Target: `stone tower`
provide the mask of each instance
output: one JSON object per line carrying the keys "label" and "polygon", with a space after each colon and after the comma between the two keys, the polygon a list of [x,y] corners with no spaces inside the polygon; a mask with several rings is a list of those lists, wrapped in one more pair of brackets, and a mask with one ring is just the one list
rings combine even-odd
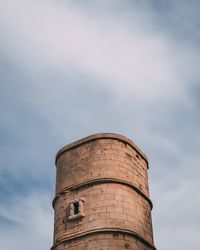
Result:
{"label": "stone tower", "polygon": [[55,212],[54,237],[53,250],[120,250],[124,249],[135,250],[146,250],[155,249],[153,239],[152,224],[151,217],[152,203],[149,198],[148,179],[147,173],[148,167],[148,161],[146,155],[130,140],[123,136],[109,133],[92,135],[77,141],[64,147],[57,153],[56,158],[57,175],[56,180],[56,195],[53,201],[53,205]]}

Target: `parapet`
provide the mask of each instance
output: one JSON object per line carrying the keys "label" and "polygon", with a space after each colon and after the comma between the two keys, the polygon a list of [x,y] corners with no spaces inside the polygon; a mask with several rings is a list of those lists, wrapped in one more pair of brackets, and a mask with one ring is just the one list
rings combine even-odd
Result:
{"label": "parapet", "polygon": [[66,151],[74,148],[87,142],[96,140],[101,139],[112,139],[120,141],[129,145],[136,151],[137,151],[140,156],[146,161],[148,168],[148,158],[136,144],[131,140],[124,136],[118,134],[112,133],[97,133],[83,138],[67,145],[63,147],[57,152],[56,156],[55,163],[57,163],[57,160],[62,153]]}

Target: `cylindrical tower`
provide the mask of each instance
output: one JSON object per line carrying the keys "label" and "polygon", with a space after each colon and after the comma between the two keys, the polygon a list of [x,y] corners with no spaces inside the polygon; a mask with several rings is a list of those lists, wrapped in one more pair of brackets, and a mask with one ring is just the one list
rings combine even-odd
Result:
{"label": "cylindrical tower", "polygon": [[155,249],[153,239],[151,215],[152,203],[149,198],[148,179],[147,171],[148,169],[148,161],[146,155],[130,140],[123,136],[109,133],[102,133],[89,136],[64,147],[57,153],[56,158],[57,175],[56,180],[56,195],[53,204],[55,211],[54,236],[53,250],[64,250],[68,249],[73,250],[119,250],[123,249],[140,250],[146,250]]}

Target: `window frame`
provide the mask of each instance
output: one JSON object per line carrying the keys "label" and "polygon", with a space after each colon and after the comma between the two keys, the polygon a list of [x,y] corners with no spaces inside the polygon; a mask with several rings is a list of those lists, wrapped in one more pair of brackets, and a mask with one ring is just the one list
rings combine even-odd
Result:
{"label": "window frame", "polygon": [[[70,201],[69,206],[69,214],[68,219],[69,221],[72,220],[84,217],[85,216],[83,210],[83,204],[85,201],[85,199],[84,198],[80,198],[78,199],[77,199]],[[76,204],[78,203],[78,213],[75,213],[75,211],[77,208],[75,208],[75,204]]]}

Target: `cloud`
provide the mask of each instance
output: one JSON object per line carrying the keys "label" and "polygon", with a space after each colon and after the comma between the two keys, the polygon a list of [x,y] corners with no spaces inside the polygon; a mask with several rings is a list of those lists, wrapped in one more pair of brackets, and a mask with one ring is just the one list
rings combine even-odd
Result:
{"label": "cloud", "polygon": [[[24,197],[20,196],[12,198],[13,199],[0,204],[0,223],[1,241],[1,245],[3,249],[19,249],[23,250],[27,249],[46,249],[51,247],[52,241],[52,237],[51,237],[53,225],[52,216],[51,202],[49,196],[44,193],[33,193],[28,196]],[[6,225],[2,223],[3,218],[11,223]]]}
{"label": "cloud", "polygon": [[128,16],[122,15],[114,15],[102,17],[100,12],[95,18],[78,5],[70,3],[70,1],[57,3],[53,1],[24,1],[22,0],[15,3],[8,1],[1,3],[1,19],[3,34],[3,45],[2,47],[7,55],[12,55],[12,59],[16,58],[18,66],[27,68],[30,72],[46,70],[55,70],[68,72],[71,68],[91,76],[93,80],[108,88],[119,96],[128,96],[134,98],[151,100],[155,98],[160,99],[175,95],[175,97],[184,95],[181,76],[178,67],[189,67],[186,60],[182,66],[181,58],[193,58],[195,51],[190,51],[191,56],[187,56],[183,48],[168,37],[164,36],[162,32],[154,29],[154,23],[151,15],[147,12],[145,19],[140,18],[137,12],[138,8],[132,13],[128,12]]}
{"label": "cloud", "polygon": [[[1,195],[0,217],[2,223],[0,240],[5,249],[22,249],[28,246],[43,250],[52,243],[52,216],[48,193],[53,193],[54,167],[54,155],[59,147],[89,134],[109,131],[123,134],[131,138],[150,156],[150,184],[154,206],[154,224],[157,249],[193,249],[198,250],[198,225],[200,204],[198,198],[194,199],[192,194],[197,197],[199,171],[198,167],[199,135],[199,62],[198,1],[149,1],[123,1],[119,0],[105,1],[72,1],[22,0],[16,1],[8,0],[0,2],[0,54],[1,96],[0,100],[1,124],[1,169],[0,186],[3,191]],[[173,239],[173,245],[169,242]]]}
{"label": "cloud", "polygon": [[198,249],[198,237],[197,232],[199,229],[199,225],[198,221],[200,216],[199,210],[197,209],[200,205],[200,201],[198,198],[198,191],[200,187],[199,180],[199,169],[198,164],[199,160],[199,156],[190,153],[189,157],[183,155],[177,166],[172,166],[170,171],[165,171],[165,178],[162,174],[161,178],[154,183],[152,192],[155,200],[154,207],[156,216],[154,216],[154,222],[155,236],[159,239],[157,247],[161,249]]}

